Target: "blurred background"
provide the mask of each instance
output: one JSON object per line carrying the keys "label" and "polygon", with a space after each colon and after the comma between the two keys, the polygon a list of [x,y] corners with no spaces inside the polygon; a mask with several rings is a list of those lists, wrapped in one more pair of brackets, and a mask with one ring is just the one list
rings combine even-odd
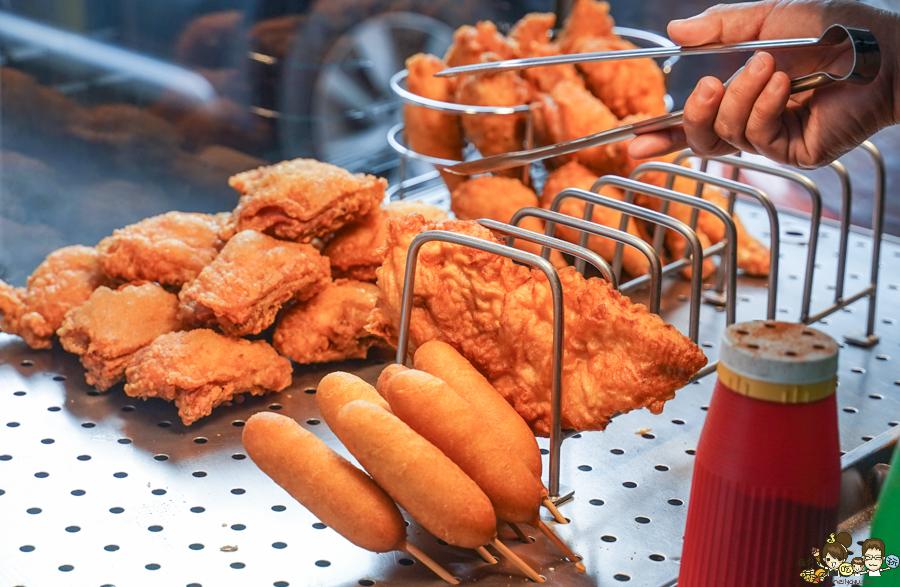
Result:
{"label": "blurred background", "polygon": [[[443,55],[456,27],[489,18],[505,30],[521,16],[533,11],[566,13],[568,1],[537,0],[0,0],[0,278],[20,286],[48,252],[68,244],[94,245],[114,229],[166,211],[214,212],[233,209],[238,196],[226,183],[231,174],[263,164],[298,157],[312,157],[354,170],[397,179],[398,155],[387,145],[386,132],[400,120],[400,105],[387,84],[409,55],[422,51]],[[702,12],[711,2],[656,0],[610,0],[617,25],[665,33],[666,22]],[[702,75],[729,76],[747,57],[735,56],[696,57],[675,65],[667,81],[677,109]],[[854,221],[868,226],[873,179],[870,162],[863,155],[846,158],[857,185]],[[874,138],[895,172],[900,168],[900,134],[890,128]],[[900,235],[900,201],[892,196],[900,173],[890,173],[887,231]],[[834,174],[819,170],[830,215],[835,217],[840,199]],[[792,195],[771,194],[790,206]]]}

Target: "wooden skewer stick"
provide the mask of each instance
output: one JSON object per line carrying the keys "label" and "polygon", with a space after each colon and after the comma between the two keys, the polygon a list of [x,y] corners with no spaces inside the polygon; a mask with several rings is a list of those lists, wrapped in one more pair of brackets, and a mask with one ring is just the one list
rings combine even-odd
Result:
{"label": "wooden skewer stick", "polygon": [[544,496],[542,502],[544,506],[553,516],[557,523],[562,524],[568,524],[569,522],[561,513],[549,497],[550,496]]}
{"label": "wooden skewer stick", "polygon": [[446,582],[452,585],[458,585],[459,581],[451,575],[441,566],[414,545],[407,541],[405,544],[405,550],[411,555],[420,561]]}
{"label": "wooden skewer stick", "polygon": [[484,546],[480,546],[475,549],[478,553],[487,563],[491,564],[495,564],[498,562],[496,558],[487,551]]}
{"label": "wooden skewer stick", "polygon": [[578,557],[542,520],[538,520],[538,529],[572,562],[576,563],[576,568],[581,572],[586,572],[586,567],[585,566]]}
{"label": "wooden skewer stick", "polygon": [[529,545],[531,542],[525,533],[524,533],[519,525],[511,522],[506,522],[510,527],[516,534],[520,541]]}
{"label": "wooden skewer stick", "polygon": [[498,551],[506,557],[521,570],[525,573],[528,578],[537,583],[543,583],[544,579],[539,575],[520,558],[498,539],[495,537],[490,542]]}

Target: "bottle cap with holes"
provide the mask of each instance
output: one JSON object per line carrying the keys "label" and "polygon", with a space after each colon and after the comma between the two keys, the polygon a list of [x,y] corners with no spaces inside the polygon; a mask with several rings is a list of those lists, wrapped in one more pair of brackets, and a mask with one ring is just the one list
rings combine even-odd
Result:
{"label": "bottle cap with holes", "polygon": [[791,404],[814,402],[834,394],[837,385],[838,345],[830,336],[802,324],[758,320],[733,325],[727,328],[723,336],[718,367],[718,378],[725,386],[739,394],[761,400]]}

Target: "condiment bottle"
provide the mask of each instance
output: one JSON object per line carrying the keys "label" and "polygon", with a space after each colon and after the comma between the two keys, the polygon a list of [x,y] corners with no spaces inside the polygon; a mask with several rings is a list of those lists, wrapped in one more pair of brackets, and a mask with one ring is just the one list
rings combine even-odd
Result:
{"label": "condiment bottle", "polygon": [[799,575],[803,569],[816,567],[811,548],[821,548],[836,529],[841,475],[836,399],[838,345],[827,335],[804,325],[766,321],[755,321],[730,326],[723,335],[718,368],[718,378],[696,452],[678,587],[807,585]]}
{"label": "condiment bottle", "polygon": [[[874,514],[870,537],[879,539],[885,544],[885,552],[881,553],[880,567],[878,576],[867,576],[872,585],[900,587],[900,447],[895,446],[888,475],[880,492]],[[861,552],[860,556],[865,556],[868,552]],[[875,552],[870,554],[875,557]]]}

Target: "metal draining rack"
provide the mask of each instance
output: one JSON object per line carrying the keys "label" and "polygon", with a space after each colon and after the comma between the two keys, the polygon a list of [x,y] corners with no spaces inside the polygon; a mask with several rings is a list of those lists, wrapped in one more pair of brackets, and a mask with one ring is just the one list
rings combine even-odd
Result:
{"label": "metal draining rack", "polygon": [[[313,392],[321,376],[335,370],[349,370],[373,383],[389,358],[296,368],[293,385],[284,392],[222,408],[189,428],[181,425],[174,407],[162,401],[136,402],[116,388],[104,395],[86,385],[77,358],[59,351],[33,351],[15,336],[0,337],[0,587],[23,585],[201,585],[350,586],[443,584],[428,569],[399,553],[376,555],[353,546],[320,523],[246,459],[240,440],[241,425],[254,412],[269,409],[288,414],[344,455],[350,457],[319,417]],[[669,322],[688,331],[714,362],[720,334],[729,321],[768,317],[812,323],[834,337],[872,347],[844,343],[840,359],[839,417],[845,474],[849,480],[840,518],[856,540],[866,539],[867,483],[876,462],[885,462],[897,436],[900,413],[900,334],[895,305],[900,287],[900,241],[880,237],[884,171],[874,146],[863,147],[876,162],[877,185],[875,233],[819,220],[782,212],[774,214],[736,198],[752,188],[708,175],[702,179],[732,192],[729,199],[751,234],[769,239],[777,252],[770,281],[735,275],[732,250],[718,244],[703,253],[727,259],[724,279],[705,292],[709,303],[701,303],[696,283],[682,282],[676,273],[696,258],[658,266],[650,276],[618,285],[638,300],[660,290],[652,305]],[[694,452],[715,378],[700,376],[672,399],[659,417],[641,409],[616,419],[607,430],[539,440],[553,479],[575,498],[561,507],[572,523],[554,528],[584,559],[588,572],[581,575],[537,534],[532,544],[509,542],[515,551],[555,585],[671,585],[677,575]],[[529,582],[510,564],[486,565],[475,553],[441,544],[411,521],[409,539],[465,582],[493,587]],[[616,280],[616,259],[611,266],[587,251],[512,226],[484,221],[488,228],[570,252]],[[629,241],[622,234],[580,219],[555,217],[551,210],[525,209],[518,218],[531,214],[559,223]],[[563,195],[663,222],[627,202],[608,201],[591,191],[567,190]],[[406,195],[446,203],[446,191],[430,189],[425,179],[405,181]],[[543,259],[497,244],[496,251],[556,274]],[[642,193],[649,188],[625,177],[600,179]],[[841,164],[835,163],[847,204],[852,200],[850,180]],[[689,197],[662,189],[649,194],[680,202]],[[720,162],[751,170],[748,162],[726,158]],[[690,236],[692,223],[667,223]],[[641,247],[653,259],[660,245]],[[850,334],[866,322],[863,336]],[[886,260],[879,271],[879,249]],[[869,297],[869,308],[855,303]]]}

